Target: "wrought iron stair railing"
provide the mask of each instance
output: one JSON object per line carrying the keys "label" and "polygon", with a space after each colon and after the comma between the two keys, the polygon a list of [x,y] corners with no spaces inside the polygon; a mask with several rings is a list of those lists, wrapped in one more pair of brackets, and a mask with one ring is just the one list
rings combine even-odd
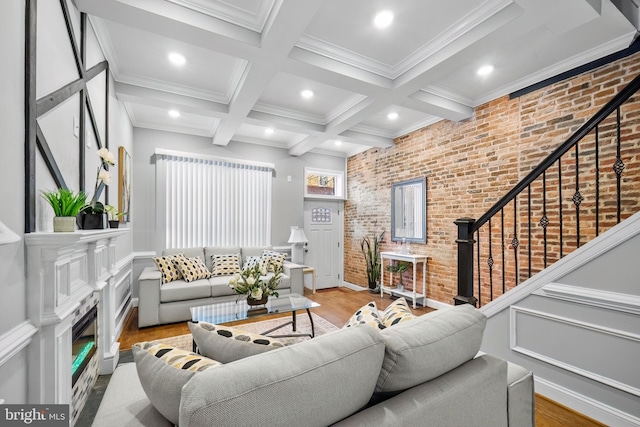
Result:
{"label": "wrought iron stair railing", "polygon": [[640,210],[640,96],[635,96],[640,88],[640,76],[637,76],[568,139],[556,149],[512,189],[477,220],[462,217],[454,222],[458,227],[458,294],[454,299],[456,304],[468,303],[480,306],[489,302],[631,215]]}

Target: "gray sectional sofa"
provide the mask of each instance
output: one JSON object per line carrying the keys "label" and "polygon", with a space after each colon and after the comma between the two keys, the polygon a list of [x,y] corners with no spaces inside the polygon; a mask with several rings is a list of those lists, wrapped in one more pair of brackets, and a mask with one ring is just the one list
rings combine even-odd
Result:
{"label": "gray sectional sofa", "polygon": [[[534,393],[532,373],[521,367],[492,356],[478,354],[486,321],[485,316],[473,307],[466,305],[427,314],[380,331],[368,325],[347,328],[300,343],[244,358],[193,374],[172,398],[160,401],[161,405],[170,404],[178,414],[180,427],[229,426],[397,426],[432,425],[442,427],[474,426],[479,427],[534,427]],[[131,426],[168,426],[173,425],[159,413],[146,395],[142,383],[153,394],[153,382],[160,388],[154,392],[164,392],[168,383],[159,369],[149,369],[144,358],[135,360],[144,379],[141,384],[134,363],[119,365],[112,377],[94,421],[93,427]]]}
{"label": "gray sectional sofa", "polygon": [[[188,283],[183,280],[178,280],[162,284],[160,271],[155,266],[145,268],[139,277],[138,327],[143,327],[190,320],[191,316],[189,308],[219,302],[235,301],[238,296],[228,285],[230,276],[213,276],[208,279],[198,280]],[[205,247],[172,249],[164,250],[162,256],[184,253],[188,257],[198,257],[202,259],[207,267],[211,271],[212,255],[241,254],[242,262],[249,256],[261,256],[264,250],[272,250],[271,246],[263,247]],[[278,290],[279,294],[284,295],[292,293],[303,295],[304,287],[302,266],[286,261],[284,261],[282,278]]]}

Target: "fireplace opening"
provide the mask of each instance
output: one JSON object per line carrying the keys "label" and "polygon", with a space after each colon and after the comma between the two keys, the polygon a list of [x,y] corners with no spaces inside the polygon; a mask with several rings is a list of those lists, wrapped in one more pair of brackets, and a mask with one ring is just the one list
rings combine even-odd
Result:
{"label": "fireplace opening", "polygon": [[97,306],[94,306],[73,326],[72,331],[72,385],[75,385],[80,376],[96,351],[97,347],[96,342],[97,336],[96,332],[97,318]]}

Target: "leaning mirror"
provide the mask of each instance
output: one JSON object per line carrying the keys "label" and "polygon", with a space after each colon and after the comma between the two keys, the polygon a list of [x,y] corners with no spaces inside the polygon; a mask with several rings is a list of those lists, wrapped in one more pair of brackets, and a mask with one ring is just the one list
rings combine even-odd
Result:
{"label": "leaning mirror", "polygon": [[403,241],[421,243],[426,243],[426,177],[391,184],[391,241]]}

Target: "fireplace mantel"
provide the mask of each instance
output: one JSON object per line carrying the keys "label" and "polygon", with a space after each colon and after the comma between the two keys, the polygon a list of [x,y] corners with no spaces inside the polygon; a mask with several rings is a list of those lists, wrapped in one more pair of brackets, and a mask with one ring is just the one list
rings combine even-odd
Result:
{"label": "fireplace mantel", "polygon": [[29,318],[38,330],[32,342],[29,354],[29,382],[28,397],[30,403],[43,403],[70,404],[72,399],[71,392],[71,337],[74,314],[82,301],[95,292],[98,296],[98,349],[100,374],[112,373],[118,361],[119,346],[115,334],[115,302],[114,277],[118,272],[116,268],[115,248],[117,237],[129,233],[129,229],[88,230],[66,233],[43,232],[26,234],[24,238],[27,248],[27,305]]}

